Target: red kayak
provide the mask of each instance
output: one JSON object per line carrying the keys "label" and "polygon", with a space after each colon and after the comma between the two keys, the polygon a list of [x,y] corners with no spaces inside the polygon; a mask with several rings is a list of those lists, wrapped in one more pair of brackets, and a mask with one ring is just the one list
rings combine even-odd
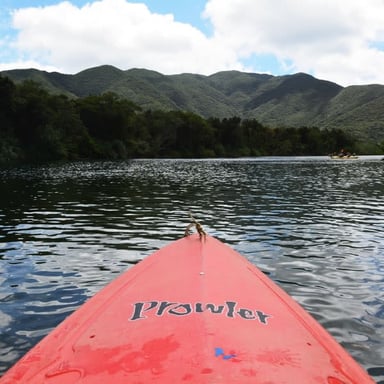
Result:
{"label": "red kayak", "polygon": [[1,384],[26,383],[30,384],[57,383],[106,384],[190,383],[315,384],[360,384],[375,383],[341,346],[299,305],[252,264],[228,246],[210,236],[200,239],[198,235],[192,235],[176,241],[157,251],[123,274],[88,301],[47,336],[0,379]]}

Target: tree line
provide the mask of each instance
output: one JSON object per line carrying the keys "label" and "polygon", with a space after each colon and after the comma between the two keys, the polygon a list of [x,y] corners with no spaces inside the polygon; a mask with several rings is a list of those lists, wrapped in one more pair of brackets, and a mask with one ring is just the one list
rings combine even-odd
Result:
{"label": "tree line", "polygon": [[315,127],[288,128],[284,127],[268,127],[253,119],[242,119],[235,117],[219,119],[214,117],[206,119],[192,112],[180,111],[144,110],[137,105],[112,93],[108,93],[75,99],[62,95],[55,95],[48,92],[37,83],[29,80],[16,84],[6,77],[0,77],[0,163],[90,159],[106,159],[184,157],[230,157],[272,155],[276,156],[323,155],[345,148],[355,152],[356,142],[342,130],[321,130]]}

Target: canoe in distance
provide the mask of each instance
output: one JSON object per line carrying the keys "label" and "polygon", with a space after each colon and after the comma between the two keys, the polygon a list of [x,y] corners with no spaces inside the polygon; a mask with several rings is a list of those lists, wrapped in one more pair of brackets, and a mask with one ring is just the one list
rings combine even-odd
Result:
{"label": "canoe in distance", "polygon": [[332,155],[329,157],[333,160],[355,160],[359,159],[359,156],[353,155],[348,155],[342,156],[336,155]]}

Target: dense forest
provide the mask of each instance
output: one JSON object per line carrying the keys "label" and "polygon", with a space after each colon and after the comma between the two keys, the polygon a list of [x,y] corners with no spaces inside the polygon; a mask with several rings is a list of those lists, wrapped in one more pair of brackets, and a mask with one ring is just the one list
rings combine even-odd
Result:
{"label": "dense forest", "polygon": [[136,104],[113,93],[107,93],[79,98],[70,98],[66,96],[50,94],[34,81],[27,80],[17,85],[8,78],[0,76],[0,163],[90,159],[117,159],[151,157],[228,157],[274,155],[324,155],[345,147],[352,152],[358,151],[355,140],[340,130],[321,130],[315,127],[286,128],[265,126],[254,119],[242,119],[236,116],[229,118],[204,118],[191,112],[179,111],[144,110]]}

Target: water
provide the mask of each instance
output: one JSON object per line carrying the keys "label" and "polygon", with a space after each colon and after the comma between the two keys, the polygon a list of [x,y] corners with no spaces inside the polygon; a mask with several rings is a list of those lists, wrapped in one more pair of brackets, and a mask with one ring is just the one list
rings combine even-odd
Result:
{"label": "water", "polygon": [[351,161],[330,160],[324,157],[310,158],[268,158],[225,160],[136,160],[124,162],[91,162],[16,168],[0,171],[0,375],[69,314],[119,274],[156,249],[181,236],[188,222],[188,210],[199,218],[207,232],[228,243],[254,263],[307,309],[368,371],[377,382],[384,383],[384,162],[378,157],[365,157]]}

